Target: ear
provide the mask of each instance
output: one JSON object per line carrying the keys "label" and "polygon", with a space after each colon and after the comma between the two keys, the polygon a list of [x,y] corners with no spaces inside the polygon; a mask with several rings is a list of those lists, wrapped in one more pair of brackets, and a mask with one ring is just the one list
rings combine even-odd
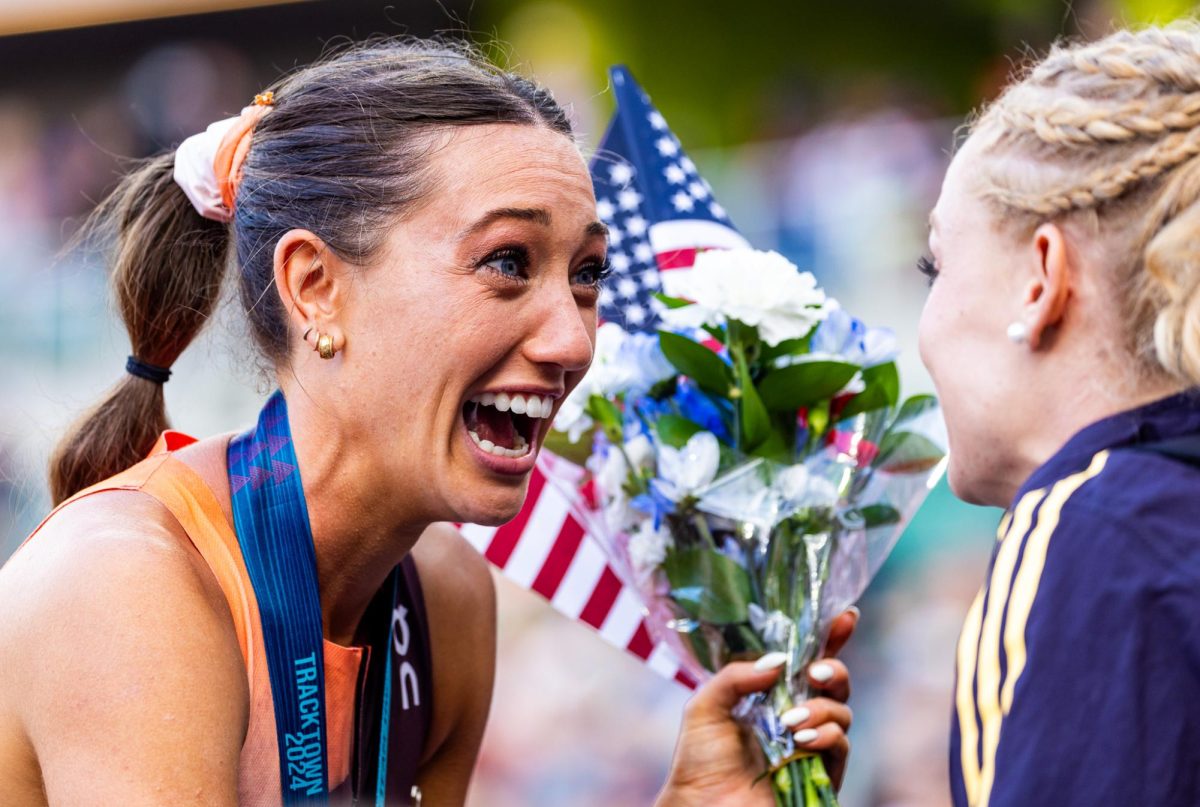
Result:
{"label": "ear", "polygon": [[335,349],[339,351],[345,346],[345,335],[340,326],[339,320],[349,289],[349,268],[327,246],[324,241],[310,231],[297,229],[286,232],[277,243],[274,254],[274,278],[292,332],[304,334],[307,342],[315,348],[318,334],[328,334],[333,338]]}
{"label": "ear", "polygon": [[1074,277],[1072,257],[1064,230],[1056,224],[1046,223],[1039,226],[1034,233],[1031,241],[1033,276],[1025,287],[1022,319],[1028,327],[1028,343],[1031,349],[1036,350],[1050,338],[1054,329],[1060,325],[1065,315]]}

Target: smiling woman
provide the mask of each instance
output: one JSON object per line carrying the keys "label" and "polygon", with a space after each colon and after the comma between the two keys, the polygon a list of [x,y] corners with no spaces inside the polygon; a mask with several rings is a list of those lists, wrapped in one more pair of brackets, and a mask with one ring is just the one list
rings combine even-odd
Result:
{"label": "smiling woman", "polygon": [[[494,666],[494,593],[485,562],[446,522],[502,523],[517,514],[550,420],[591,363],[606,247],[588,172],[560,106],[537,85],[488,65],[466,50],[417,40],[354,47],[289,77],[246,109],[133,171],[96,211],[91,231],[113,238],[112,281],[133,348],[124,379],[64,437],[51,463],[51,483],[58,506],[0,574],[0,804],[212,805],[346,802],[462,804],[487,717]],[[251,431],[197,440],[168,430],[162,391],[172,365],[213,313],[229,262],[255,339],[279,386]],[[662,804],[770,803],[769,790],[749,790],[757,769],[729,712],[740,694],[769,686],[778,672],[734,664],[696,696]],[[845,670],[834,662],[820,684],[837,698],[814,701],[802,728],[821,734],[809,747],[845,756]]]}

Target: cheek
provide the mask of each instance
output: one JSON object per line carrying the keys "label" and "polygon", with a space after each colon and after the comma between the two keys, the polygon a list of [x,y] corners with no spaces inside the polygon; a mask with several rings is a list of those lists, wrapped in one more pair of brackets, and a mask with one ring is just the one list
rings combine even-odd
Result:
{"label": "cheek", "polygon": [[940,332],[944,329],[943,316],[936,292],[931,291],[922,310],[918,325],[918,350],[923,363],[933,378],[937,383],[937,369],[939,361],[939,348],[945,343]]}

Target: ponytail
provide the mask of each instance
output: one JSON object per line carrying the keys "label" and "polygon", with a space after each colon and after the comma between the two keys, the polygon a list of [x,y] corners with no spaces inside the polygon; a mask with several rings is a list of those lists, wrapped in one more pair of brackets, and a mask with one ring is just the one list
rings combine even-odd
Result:
{"label": "ponytail", "polygon": [[[94,212],[84,227],[83,239],[98,235],[115,235],[111,260],[114,297],[129,335],[133,356],[142,363],[168,369],[203,328],[219,298],[228,247],[227,225],[201,217],[173,178],[174,155],[169,153],[150,159],[126,176]],[[76,421],[55,448],[49,464],[50,488],[54,504],[137,463],[151,450],[159,434],[169,427],[161,383],[127,373],[101,401]]]}

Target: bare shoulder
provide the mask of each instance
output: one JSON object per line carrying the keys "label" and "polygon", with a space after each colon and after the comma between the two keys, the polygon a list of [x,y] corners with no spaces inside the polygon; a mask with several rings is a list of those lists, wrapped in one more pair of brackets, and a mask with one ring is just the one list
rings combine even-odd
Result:
{"label": "bare shoulder", "polygon": [[[231,804],[236,798],[237,764],[248,718],[248,688],[232,619],[219,589],[177,522],[158,502],[137,491],[107,491],[78,501],[61,511],[0,570],[0,658],[0,733],[0,749],[23,744],[32,751],[49,802],[151,804],[169,790],[187,794],[179,803]],[[10,736],[15,725],[23,736]]]}

